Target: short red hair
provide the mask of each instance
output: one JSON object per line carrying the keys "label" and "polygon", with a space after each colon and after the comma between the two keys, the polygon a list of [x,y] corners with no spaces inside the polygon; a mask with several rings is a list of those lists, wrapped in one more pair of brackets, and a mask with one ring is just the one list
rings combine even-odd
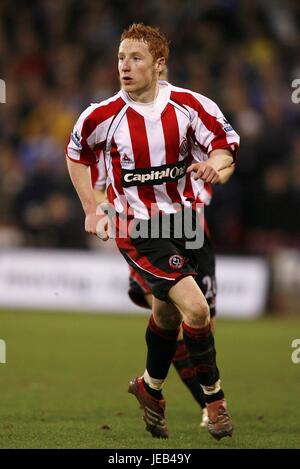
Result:
{"label": "short red hair", "polygon": [[169,55],[169,42],[161,31],[158,27],[149,26],[142,23],[133,23],[129,28],[124,30],[121,36],[120,42],[126,39],[141,41],[147,43],[150,52],[154,60],[164,56],[166,63]]}

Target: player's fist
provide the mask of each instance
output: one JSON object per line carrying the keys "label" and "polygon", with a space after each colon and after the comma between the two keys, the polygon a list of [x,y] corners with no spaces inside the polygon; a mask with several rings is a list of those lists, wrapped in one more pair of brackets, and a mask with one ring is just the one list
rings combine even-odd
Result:
{"label": "player's fist", "polygon": [[196,172],[193,176],[195,180],[201,179],[207,183],[216,184],[220,182],[220,176],[217,170],[211,165],[207,162],[201,162],[197,163],[194,163],[190,165],[187,169],[187,173]]}
{"label": "player's fist", "polygon": [[107,215],[105,215],[101,218],[100,218],[97,224],[96,229],[96,235],[103,241],[107,241],[110,237],[110,221]]}
{"label": "player's fist", "polygon": [[86,215],[85,222],[85,230],[87,233],[97,235],[97,226],[100,220],[101,220],[107,217],[106,216],[105,214],[98,213],[100,214],[94,213],[90,213]]}
{"label": "player's fist", "polygon": [[105,201],[98,205],[96,213],[98,215],[102,215],[102,216],[97,223],[96,228],[96,233],[99,238],[104,241],[114,237],[113,234],[113,219],[115,215],[115,209],[110,203]]}

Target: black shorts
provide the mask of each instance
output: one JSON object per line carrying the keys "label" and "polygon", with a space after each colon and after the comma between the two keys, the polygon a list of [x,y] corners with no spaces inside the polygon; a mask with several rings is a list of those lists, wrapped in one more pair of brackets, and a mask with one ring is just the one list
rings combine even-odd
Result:
{"label": "black shorts", "polygon": [[[169,301],[168,294],[170,288],[178,281],[185,276],[192,275],[201,289],[210,307],[211,313],[211,317],[215,315],[216,284],[215,275],[215,258],[211,243],[207,235],[204,235],[204,243],[202,247],[198,249],[186,249],[186,239],[181,238],[177,239],[171,238],[128,238],[117,239],[117,243],[120,251],[129,265],[135,273],[130,284],[129,295],[132,300],[141,306],[145,306],[141,294],[148,293],[146,285],[154,296],[164,301]],[[143,282],[138,282],[140,276]]]}

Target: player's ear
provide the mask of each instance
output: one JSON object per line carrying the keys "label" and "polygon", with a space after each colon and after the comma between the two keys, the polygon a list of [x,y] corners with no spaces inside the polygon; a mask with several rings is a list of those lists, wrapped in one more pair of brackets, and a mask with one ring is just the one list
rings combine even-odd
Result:
{"label": "player's ear", "polygon": [[166,67],[165,57],[161,57],[157,59],[155,65],[156,70],[158,74],[162,74],[161,73]]}

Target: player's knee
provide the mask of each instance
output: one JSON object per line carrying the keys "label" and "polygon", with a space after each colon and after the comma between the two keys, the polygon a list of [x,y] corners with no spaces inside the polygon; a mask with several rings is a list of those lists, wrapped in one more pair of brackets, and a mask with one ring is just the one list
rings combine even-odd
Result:
{"label": "player's knee", "polygon": [[172,308],[170,304],[167,310],[163,310],[155,311],[154,315],[155,319],[156,322],[158,326],[164,329],[177,329],[179,328],[182,321],[182,317],[178,310],[173,307]]}
{"label": "player's knee", "polygon": [[182,321],[181,318],[175,317],[166,317],[168,318],[163,318],[160,322],[162,328],[171,330],[179,329]]}
{"label": "player's knee", "polygon": [[159,321],[160,327],[164,328],[165,329],[179,329],[180,326],[182,321],[181,317],[180,317],[177,315],[171,315],[164,317],[160,316]]}
{"label": "player's knee", "polygon": [[190,304],[186,306],[185,311],[185,322],[191,326],[192,327],[203,327],[209,320],[209,307],[208,303],[204,300],[199,300],[197,301],[191,302]]}

